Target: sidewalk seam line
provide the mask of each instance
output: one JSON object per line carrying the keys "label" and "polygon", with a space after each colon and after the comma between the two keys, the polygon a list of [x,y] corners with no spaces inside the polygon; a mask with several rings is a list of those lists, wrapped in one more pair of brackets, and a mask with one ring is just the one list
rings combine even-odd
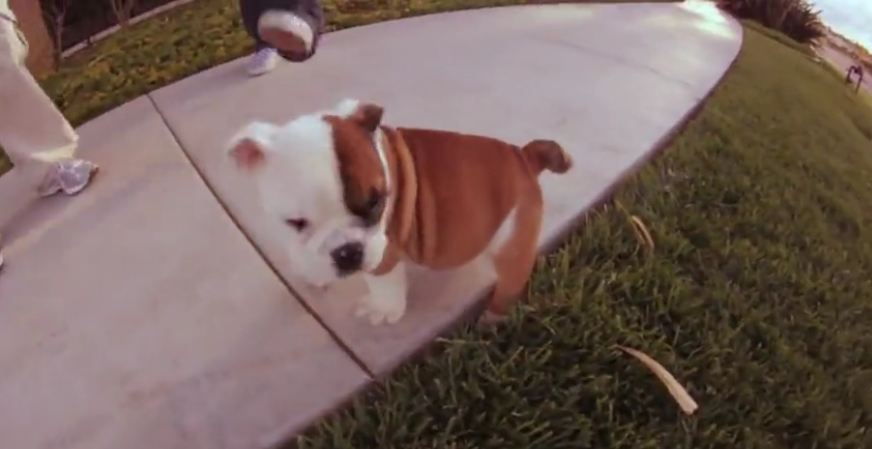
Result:
{"label": "sidewalk seam line", "polygon": [[314,311],[291,286],[289,282],[284,278],[275,266],[258,246],[250,235],[233,215],[227,206],[221,199],[200,168],[196,165],[173,128],[169,123],[150,92],[145,95],[149,100],[166,128],[188,162],[207,189],[233,224],[270,270],[279,280],[291,295],[330,336],[354,363],[358,365],[371,380],[377,379],[375,375],[366,365],[336,333],[326,325],[323,319],[319,316]]}

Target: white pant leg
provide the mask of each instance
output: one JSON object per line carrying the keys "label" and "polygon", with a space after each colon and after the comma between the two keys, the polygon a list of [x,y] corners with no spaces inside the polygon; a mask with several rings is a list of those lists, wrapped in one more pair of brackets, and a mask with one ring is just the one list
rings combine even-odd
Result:
{"label": "white pant leg", "polygon": [[27,173],[34,183],[40,182],[47,163],[73,157],[79,138],[69,123],[41,88],[24,65],[24,60],[27,53],[26,45],[13,23],[0,17],[0,144],[18,168]]}

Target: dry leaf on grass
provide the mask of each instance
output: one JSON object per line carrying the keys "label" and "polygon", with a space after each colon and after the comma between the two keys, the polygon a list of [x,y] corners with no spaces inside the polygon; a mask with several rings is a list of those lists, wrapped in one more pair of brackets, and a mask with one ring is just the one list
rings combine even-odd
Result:
{"label": "dry leaf on grass", "polygon": [[636,215],[631,215],[630,219],[637,237],[640,240],[647,246],[649,250],[654,251],[654,241],[652,236],[642,220]]}
{"label": "dry leaf on grass", "polygon": [[698,408],[697,404],[682,385],[676,380],[674,376],[670,373],[658,362],[642,352],[628,347],[618,346],[618,348],[642,362],[648,368],[652,371],[667,388],[669,392],[676,401],[684,413],[690,415],[694,413]]}
{"label": "dry leaf on grass", "polygon": [[642,220],[637,216],[630,213],[623,205],[620,201],[616,200],[614,202],[615,207],[621,211],[627,218],[630,223],[634,234],[639,242],[650,251],[654,251],[655,245],[652,235]]}

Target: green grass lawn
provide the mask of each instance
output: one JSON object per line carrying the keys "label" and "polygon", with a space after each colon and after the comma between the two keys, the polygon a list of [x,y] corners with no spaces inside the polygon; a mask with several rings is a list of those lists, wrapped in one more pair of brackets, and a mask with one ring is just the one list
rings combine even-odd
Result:
{"label": "green grass lawn", "polygon": [[[872,110],[847,89],[833,72],[792,49],[749,28],[738,63],[703,111],[658,160],[644,169],[616,195],[616,202],[590,217],[583,229],[539,265],[529,291],[529,303],[510,323],[491,334],[465,329],[438,343],[437,354],[402,368],[383,386],[354,402],[350,409],[312,429],[298,442],[302,448],[456,449],[673,448],[872,448]],[[702,407],[694,417],[684,417],[659,382],[636,361],[614,349],[616,344],[637,347],[659,360],[683,382]],[[654,252],[646,252],[634,235],[627,214],[638,215],[647,225],[656,243]]]}

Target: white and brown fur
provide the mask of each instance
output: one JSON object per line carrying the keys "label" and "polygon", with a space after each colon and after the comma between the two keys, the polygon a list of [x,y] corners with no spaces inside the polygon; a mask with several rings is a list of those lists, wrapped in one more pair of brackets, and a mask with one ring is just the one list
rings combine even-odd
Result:
{"label": "white and brown fur", "polygon": [[[299,275],[315,286],[324,286],[344,276],[362,271],[371,292],[357,310],[374,324],[397,322],[405,313],[407,288],[404,265],[409,262],[433,269],[456,268],[485,253],[493,262],[498,279],[488,306],[488,316],[504,317],[523,290],[534,265],[542,218],[543,200],[537,176],[546,169],[559,174],[571,169],[571,158],[555,141],[535,140],[520,148],[492,138],[443,131],[389,127],[382,124],[383,108],[345,99],[334,110],[301,116],[282,126],[258,122],[250,124],[232,140],[230,154],[242,172],[255,176],[264,209],[287,234],[288,250]],[[357,270],[339,270],[336,253],[352,245],[364,250]]]}

